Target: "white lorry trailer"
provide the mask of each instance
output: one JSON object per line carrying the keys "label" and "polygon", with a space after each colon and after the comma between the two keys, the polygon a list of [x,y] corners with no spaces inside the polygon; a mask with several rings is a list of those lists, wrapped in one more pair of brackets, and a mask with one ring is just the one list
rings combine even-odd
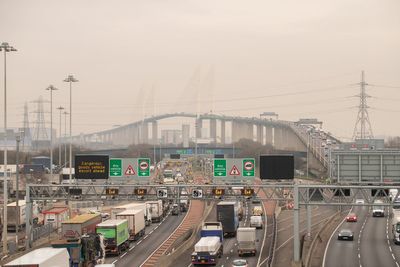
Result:
{"label": "white lorry trailer", "polygon": [[157,200],[153,201],[147,201],[146,204],[147,210],[148,208],[151,214],[151,218],[152,222],[159,222],[162,220],[163,216],[163,204],[162,200]]}
{"label": "white lorry trailer", "polygon": [[257,252],[256,245],[256,229],[252,227],[239,227],[237,230],[238,249],[237,249],[239,257],[243,255],[251,255],[255,256]]}
{"label": "white lorry trailer", "polygon": [[70,257],[66,248],[59,248],[45,247],[43,248],[39,248],[32,251],[4,265],[6,267],[19,267],[23,266],[36,267],[69,267],[69,257]]}
{"label": "white lorry trailer", "polygon": [[152,220],[150,209],[147,207],[146,203],[142,202],[134,202],[126,204],[117,206],[112,208],[111,211],[111,219],[115,219],[117,214],[123,211],[132,209],[139,210],[143,210],[145,219],[145,225],[147,226],[151,224]]}
{"label": "white lorry trailer", "polygon": [[194,251],[191,256],[191,260],[193,265],[216,265],[218,260],[222,255],[223,251],[221,242],[220,237],[216,236],[206,236],[208,237],[203,237],[196,243],[194,247]]}
{"label": "white lorry trailer", "polygon": [[126,210],[121,212],[116,215],[116,219],[125,219],[128,221],[129,239],[130,241],[134,241],[140,239],[145,233],[145,223],[144,214],[143,210],[138,210],[132,209],[130,210]]}

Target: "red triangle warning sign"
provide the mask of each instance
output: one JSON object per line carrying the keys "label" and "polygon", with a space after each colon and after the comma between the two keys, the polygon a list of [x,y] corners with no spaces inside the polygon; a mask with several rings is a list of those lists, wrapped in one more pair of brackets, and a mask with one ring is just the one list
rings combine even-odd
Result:
{"label": "red triangle warning sign", "polygon": [[134,168],[130,165],[128,165],[128,167],[125,172],[125,175],[135,175],[135,173]]}
{"label": "red triangle warning sign", "polygon": [[232,175],[240,175],[240,172],[238,168],[234,165],[233,165],[232,169],[231,169],[229,174]]}

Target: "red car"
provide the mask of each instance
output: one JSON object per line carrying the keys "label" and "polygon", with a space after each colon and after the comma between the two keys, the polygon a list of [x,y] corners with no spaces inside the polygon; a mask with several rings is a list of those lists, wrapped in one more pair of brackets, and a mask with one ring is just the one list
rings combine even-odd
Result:
{"label": "red car", "polygon": [[346,217],[346,221],[349,222],[357,222],[357,217],[355,213],[351,213]]}

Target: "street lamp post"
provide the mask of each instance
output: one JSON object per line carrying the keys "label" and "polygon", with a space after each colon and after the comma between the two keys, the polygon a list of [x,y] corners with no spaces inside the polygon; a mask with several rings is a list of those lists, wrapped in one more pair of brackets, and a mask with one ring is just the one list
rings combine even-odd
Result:
{"label": "street lamp post", "polygon": [[20,146],[21,136],[22,135],[18,134],[16,136],[16,245],[18,249],[18,232],[20,223],[19,206],[19,150]]}
{"label": "street lamp post", "polygon": [[69,124],[70,128],[69,129],[70,133],[69,152],[69,184],[72,184],[72,84],[73,82],[77,82],[79,81],[72,76],[74,75],[67,75],[69,76],[62,81],[67,82],[69,83],[70,91],[70,108],[69,112],[70,118]]}
{"label": "street lamp post", "polygon": [[7,242],[7,210],[8,196],[7,173],[7,87],[6,78],[7,74],[6,69],[6,53],[11,52],[18,51],[14,47],[10,46],[7,42],[3,42],[0,46],[0,51],[4,51],[4,174],[3,195],[4,199],[3,222],[3,254],[6,255],[8,251]]}
{"label": "street lamp post", "polygon": [[62,128],[62,110],[64,110],[64,107],[60,106],[56,108],[59,110],[59,138],[58,142],[59,146],[59,166],[63,165],[62,164],[62,161],[61,156],[62,158],[61,150],[61,146],[62,134],[61,136]]}
{"label": "street lamp post", "polygon": [[63,138],[64,146],[64,167],[66,167],[67,159],[67,149],[66,138],[67,134],[66,136],[67,124],[67,115],[68,115],[70,114],[66,111],[63,112],[64,116],[64,140]]}
{"label": "street lamp post", "polygon": [[56,88],[52,85],[50,85],[50,86],[45,89],[49,91],[50,91],[50,173],[51,181],[53,181],[53,118],[52,114],[53,116],[52,110],[53,112],[52,103],[53,95],[53,91],[58,90],[57,88]]}

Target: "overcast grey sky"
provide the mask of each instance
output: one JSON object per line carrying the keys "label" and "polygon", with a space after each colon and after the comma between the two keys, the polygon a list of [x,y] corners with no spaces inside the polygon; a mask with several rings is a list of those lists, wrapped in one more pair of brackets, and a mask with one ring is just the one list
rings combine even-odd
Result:
{"label": "overcast grey sky", "polygon": [[[396,123],[400,114],[400,0],[338,0],[332,1],[316,0],[242,1],[224,0],[180,1],[164,0],[106,1],[100,0],[84,1],[80,0],[66,1],[0,0],[0,41],[7,41],[18,49],[17,53],[8,54],[8,80],[9,126],[22,126],[24,102],[32,101],[40,95],[48,97],[47,87],[50,83],[61,89],[54,94],[54,106],[68,106],[69,87],[61,81],[71,72],[81,81],[73,86],[73,134],[108,129],[113,125],[129,123],[145,115],[173,111],[212,111],[219,114],[250,116],[257,116],[264,111],[276,111],[281,119],[296,120],[301,117],[316,117],[324,122],[324,128],[340,137],[351,137],[356,117],[358,99],[350,97],[359,94],[359,87],[350,85],[359,82],[361,70],[365,70],[367,82],[375,85],[368,88],[368,93],[374,97],[369,100],[371,121],[375,135],[400,135],[400,124]],[[1,81],[3,81],[3,64],[0,65]],[[201,91],[197,98],[196,87]],[[196,99],[200,100],[201,105],[196,105]],[[1,93],[1,108],[4,102]],[[35,109],[30,103],[30,111]]]}

